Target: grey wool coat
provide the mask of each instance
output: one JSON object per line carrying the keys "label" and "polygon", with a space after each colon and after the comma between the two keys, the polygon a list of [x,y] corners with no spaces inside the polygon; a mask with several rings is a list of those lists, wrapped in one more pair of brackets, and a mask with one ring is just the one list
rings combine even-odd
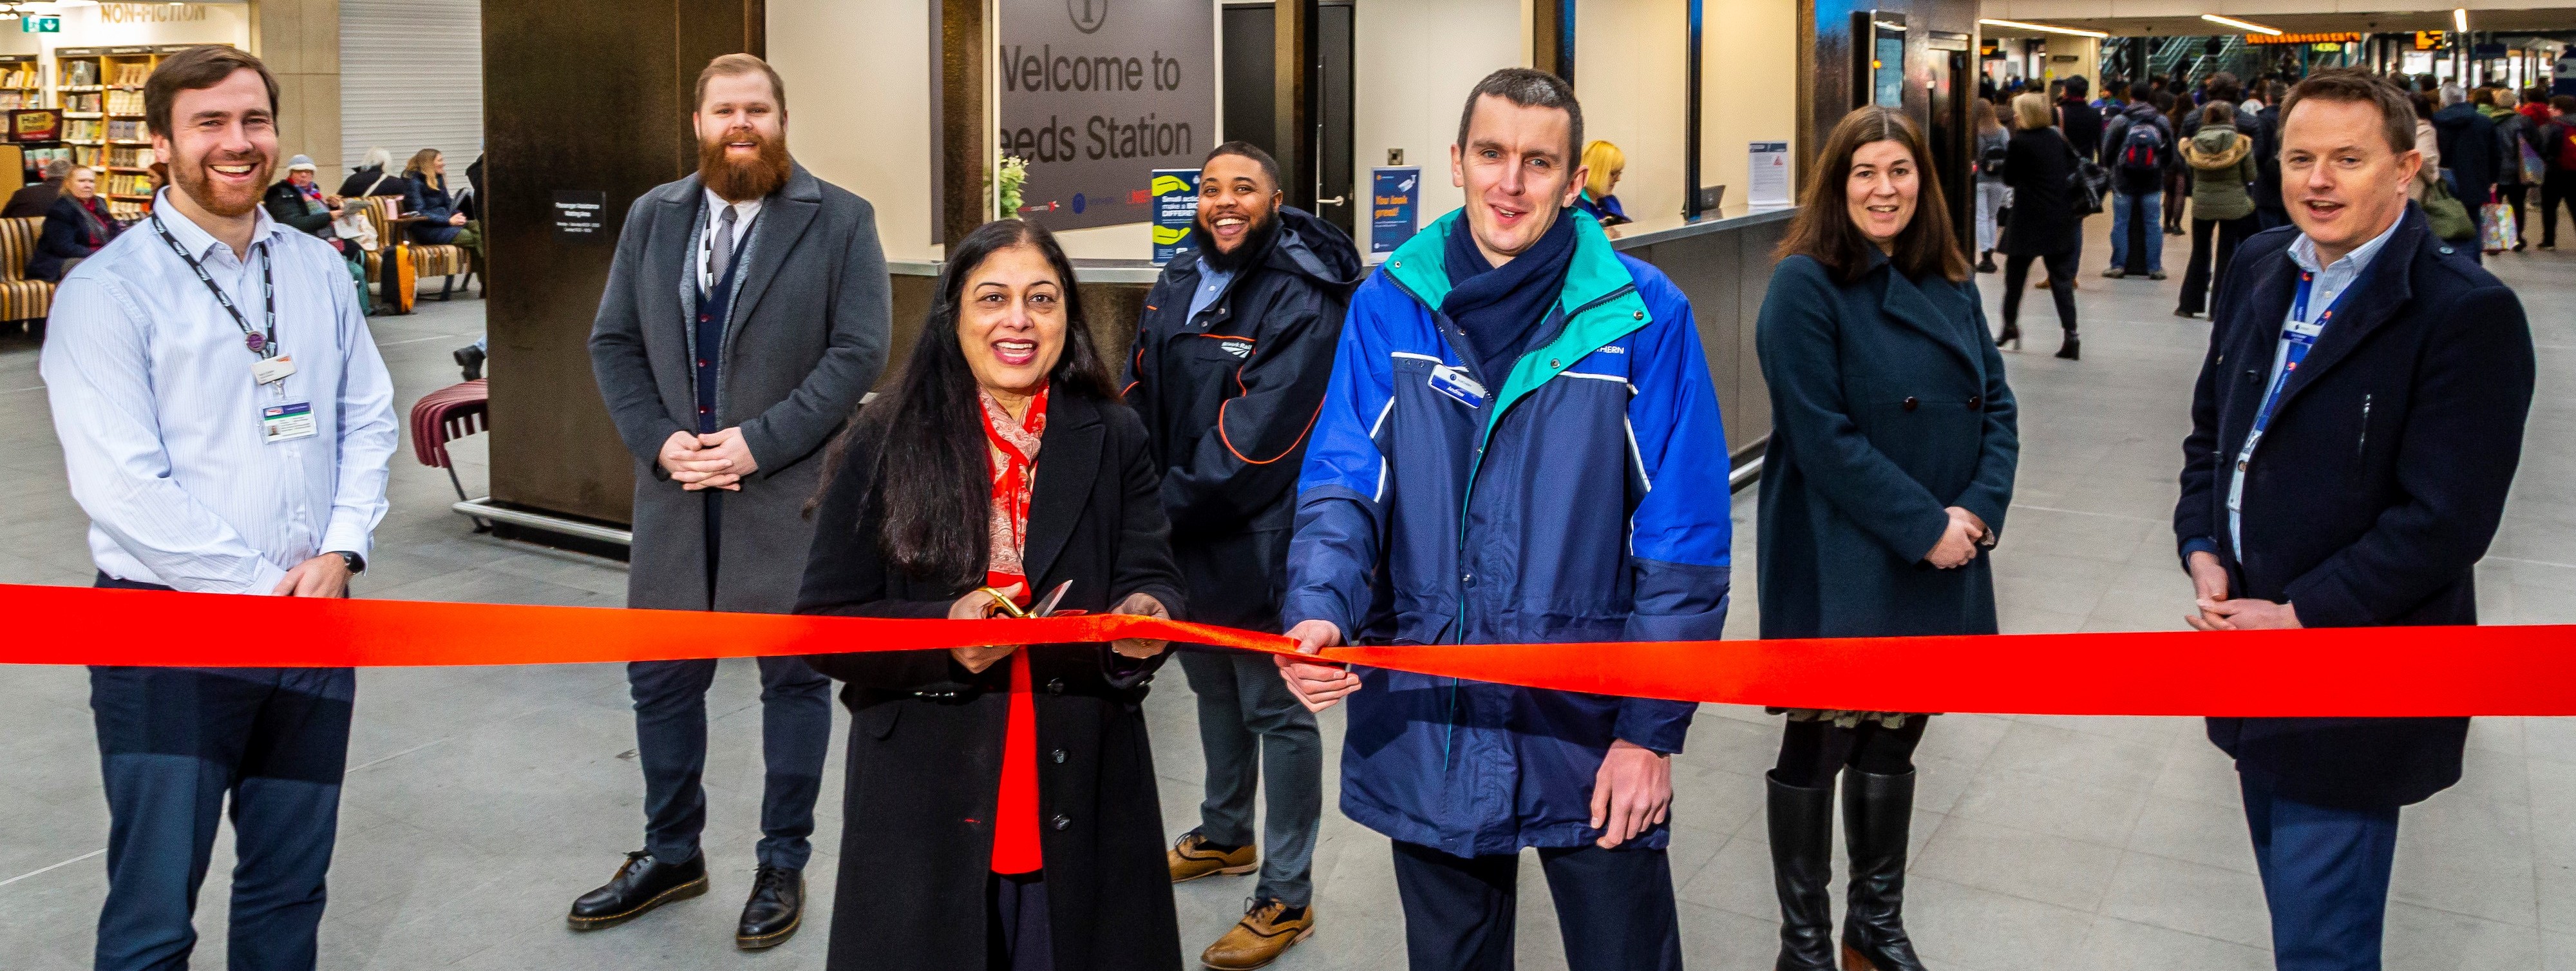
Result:
{"label": "grey wool coat", "polygon": [[637,461],[628,605],[643,608],[785,613],[793,607],[814,527],[801,511],[820,481],[823,452],[879,376],[890,344],[890,285],[870,203],[795,166],[786,184],[766,200],[746,237],[724,334],[715,410],[719,428],[740,427],[758,470],[724,495],[715,590],[707,583],[705,497],[672,480],[657,460],[662,445],[676,432],[696,430],[697,393],[690,356],[698,287],[691,261],[707,204],[697,174],[648,191],[628,211],[589,344],[596,380],[619,435]]}

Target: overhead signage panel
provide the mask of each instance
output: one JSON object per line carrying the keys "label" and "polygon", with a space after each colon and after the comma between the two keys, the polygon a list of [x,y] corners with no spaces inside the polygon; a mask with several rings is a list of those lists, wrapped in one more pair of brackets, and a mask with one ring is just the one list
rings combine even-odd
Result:
{"label": "overhead signage panel", "polygon": [[1029,162],[1019,215],[1056,229],[1145,222],[1154,217],[1151,175],[1155,169],[1198,168],[1205,153],[1217,143],[1215,7],[1204,0],[997,0],[997,153]]}

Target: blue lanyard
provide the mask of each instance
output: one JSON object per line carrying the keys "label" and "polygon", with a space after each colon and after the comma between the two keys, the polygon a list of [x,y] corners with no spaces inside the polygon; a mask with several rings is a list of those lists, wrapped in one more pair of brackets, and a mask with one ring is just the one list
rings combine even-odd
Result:
{"label": "blue lanyard", "polygon": [[2281,339],[2288,342],[2283,367],[2273,380],[2255,419],[2247,445],[2263,434],[2288,382],[2346,299],[2359,288],[2360,280],[2358,276],[2344,287],[2332,305],[2323,310],[2312,324],[2307,319],[2307,308],[2312,290],[2314,273],[2302,270],[2288,321],[2281,330]]}

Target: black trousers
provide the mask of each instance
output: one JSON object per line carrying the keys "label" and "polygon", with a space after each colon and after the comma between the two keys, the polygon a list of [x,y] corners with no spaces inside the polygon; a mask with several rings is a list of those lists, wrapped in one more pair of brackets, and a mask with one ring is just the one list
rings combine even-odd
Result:
{"label": "black trousers", "polygon": [[2179,311],[2197,314],[2207,310],[2210,294],[2222,292],[2227,267],[2239,243],[2258,231],[2258,220],[2253,214],[2234,219],[2222,220],[2196,218],[2192,220],[2192,246],[2180,296]]}
{"label": "black trousers", "polygon": [[2548,172],[2541,188],[2541,209],[2540,216],[2543,229],[2542,247],[2554,247],[2558,212],[2562,203],[2569,207],[2571,218],[2576,218],[2576,170],[2553,170]]}
{"label": "black trousers", "polygon": [[[1570,971],[1681,971],[1678,922],[1667,851],[1624,846],[1608,850],[1589,846],[1538,851],[1556,910]],[[1519,855],[1456,857],[1423,845],[1393,842],[1396,884],[1404,914],[1410,971],[1510,971],[1513,967]]]}
{"label": "black trousers", "polygon": [[988,875],[987,902],[987,967],[996,971],[1050,971],[1054,970],[1050,903],[1042,872],[1014,875],[994,874]]}
{"label": "black trousers", "polygon": [[2039,257],[2027,255],[2008,255],[2004,271],[2002,314],[2006,327],[2016,326],[2029,268],[2034,260],[2042,261],[2048,275],[2049,287],[2062,329],[2072,332],[2078,329],[2073,288],[2073,282],[2079,258],[2079,251],[2070,250],[2063,253]]}
{"label": "black trousers", "polygon": [[2515,227],[2515,241],[2517,245],[2523,242],[2526,229],[2526,206],[2532,186],[2519,182],[2499,186],[2500,201],[2507,203],[2512,209]]}

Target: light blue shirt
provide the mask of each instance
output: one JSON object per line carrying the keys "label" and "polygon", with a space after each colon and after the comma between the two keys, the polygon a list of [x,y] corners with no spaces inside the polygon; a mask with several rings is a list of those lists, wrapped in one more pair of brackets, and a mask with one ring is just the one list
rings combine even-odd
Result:
{"label": "light blue shirt", "polygon": [[[344,258],[322,240],[276,223],[261,209],[246,260],[174,209],[165,190],[153,207],[181,247],[197,258],[255,329],[265,318],[259,256],[264,248],[274,261],[277,343],[296,371],[276,385],[259,385],[240,327],[148,221],[137,225],[73,269],[56,292],[40,364],[73,496],[90,518],[89,543],[96,567],[110,576],[200,592],[269,594],[289,568],[325,552],[369,553],[372,531],[386,513],[389,463],[399,441],[390,378],[371,338]],[[266,442],[261,408],[309,402],[319,431],[309,438]]]}
{"label": "light blue shirt", "polygon": [[1188,311],[1184,318],[1184,322],[1192,322],[1218,298],[1236,274],[1232,272],[1219,271],[1210,266],[1203,257],[1198,263],[1200,283],[1192,295]]}
{"label": "light blue shirt", "polygon": [[[2283,332],[2293,325],[2312,324],[2337,302],[2393,236],[2403,219],[2404,214],[2374,238],[2330,264],[2320,265],[2320,256],[2313,241],[2303,233],[2288,247],[2287,254],[2298,267],[2313,276],[2306,305],[2307,319],[2300,319],[2296,301],[2284,318]],[[2244,474],[2258,442],[2249,438],[2232,471],[2228,500],[2230,539],[2241,558],[2243,551],[2240,506]],[[2276,353],[2264,385],[2267,394],[2284,371],[2291,342],[2285,336],[2276,341]]]}

